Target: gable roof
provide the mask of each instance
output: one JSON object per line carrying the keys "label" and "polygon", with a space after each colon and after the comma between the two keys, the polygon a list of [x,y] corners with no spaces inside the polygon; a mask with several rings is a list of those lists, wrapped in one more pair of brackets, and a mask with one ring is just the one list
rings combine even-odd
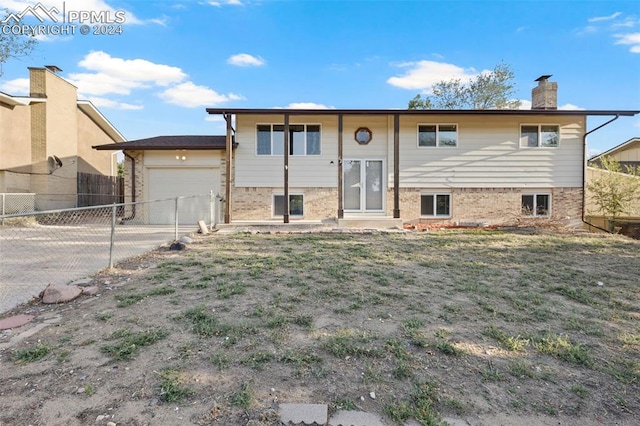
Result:
{"label": "gable roof", "polygon": [[[172,136],[160,136],[118,143],[93,146],[95,150],[174,150],[178,149],[185,150],[226,150],[226,136],[214,135],[174,135]],[[233,142],[234,149],[238,145]]]}
{"label": "gable roof", "polygon": [[624,150],[633,148],[636,143],[640,148],[640,137],[634,137],[604,152],[591,157],[588,161],[594,161],[599,159],[602,157],[615,154]]}

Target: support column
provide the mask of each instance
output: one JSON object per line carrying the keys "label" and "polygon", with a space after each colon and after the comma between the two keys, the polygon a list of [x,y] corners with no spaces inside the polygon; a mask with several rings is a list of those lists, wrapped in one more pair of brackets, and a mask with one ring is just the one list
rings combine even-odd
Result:
{"label": "support column", "polygon": [[338,219],[344,219],[343,192],[343,115],[339,113],[338,118],[338,210],[337,215]]}
{"label": "support column", "polygon": [[394,173],[394,192],[393,196],[394,200],[393,218],[400,218],[399,193],[399,150],[400,140],[399,135],[400,121],[399,114],[394,114]]}
{"label": "support column", "polygon": [[288,172],[289,166],[289,114],[285,112],[284,119],[284,206],[283,219],[284,223],[289,223],[289,213],[290,209],[289,202],[289,176]]}
{"label": "support column", "polygon": [[225,196],[224,223],[229,224],[231,221],[231,187],[232,181],[231,177],[232,171],[232,148],[233,150],[232,141],[232,115],[225,113],[223,116],[226,122],[226,171]]}

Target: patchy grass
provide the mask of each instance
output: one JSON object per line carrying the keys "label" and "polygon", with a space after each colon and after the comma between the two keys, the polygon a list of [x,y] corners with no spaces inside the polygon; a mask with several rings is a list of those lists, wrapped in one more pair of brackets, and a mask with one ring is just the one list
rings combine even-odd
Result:
{"label": "patchy grass", "polygon": [[44,343],[38,343],[36,345],[22,349],[18,351],[13,355],[12,360],[18,363],[30,363],[38,361],[42,359],[50,353],[52,349],[51,345]]}
{"label": "patchy grass", "polygon": [[640,289],[637,282],[640,242],[616,236],[553,233],[544,231],[500,232],[479,230],[420,233],[296,234],[214,234],[199,237],[183,252],[156,251],[95,278],[114,283],[101,297],[48,308],[63,319],[37,333],[41,343],[25,342],[0,353],[0,394],[11,395],[0,412],[1,424],[40,424],[50,417],[34,401],[50,401],[77,393],[84,403],[70,406],[52,421],[62,424],[88,424],[104,413],[118,413],[118,424],[154,424],[162,421],[202,424],[274,424],[272,402],[325,403],[333,409],[363,410],[380,414],[387,423],[443,424],[441,419],[484,413],[487,423],[504,423],[542,414],[560,417],[569,424],[586,424],[601,417],[603,424],[635,424],[640,410]]}

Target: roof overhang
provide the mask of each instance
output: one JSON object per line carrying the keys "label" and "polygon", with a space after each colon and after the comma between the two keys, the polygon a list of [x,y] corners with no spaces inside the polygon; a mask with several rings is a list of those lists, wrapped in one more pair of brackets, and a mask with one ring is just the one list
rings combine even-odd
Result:
{"label": "roof overhang", "polygon": [[509,116],[513,115],[528,116],[550,115],[561,116],[634,116],[640,113],[640,111],[622,110],[551,110],[547,109],[523,110],[492,109],[488,110],[460,110],[408,109],[307,109],[263,108],[206,108],[206,112],[210,114],[233,114],[280,115],[288,114],[293,115],[391,115],[399,114],[404,115],[500,115]]}
{"label": "roof overhang", "polygon": [[104,116],[90,101],[86,100],[78,100],[77,103],[78,108],[96,123],[110,138],[116,142],[123,142],[127,140]]}
{"label": "roof overhang", "polygon": [[[164,150],[226,150],[226,136],[212,135],[181,135],[179,136],[161,136],[124,142],[118,143],[93,146],[95,150],[123,150],[127,151]],[[233,141],[232,147],[235,148],[239,145]]]}
{"label": "roof overhang", "polygon": [[596,155],[590,158],[589,157],[589,161],[593,161],[599,158],[617,153],[631,147],[636,143],[640,146],[640,137],[634,137],[621,144],[618,145],[602,153]]}
{"label": "roof overhang", "polygon": [[23,98],[11,96],[2,92],[0,92],[0,103],[3,103],[10,106],[24,106],[29,104],[29,102],[24,100]]}

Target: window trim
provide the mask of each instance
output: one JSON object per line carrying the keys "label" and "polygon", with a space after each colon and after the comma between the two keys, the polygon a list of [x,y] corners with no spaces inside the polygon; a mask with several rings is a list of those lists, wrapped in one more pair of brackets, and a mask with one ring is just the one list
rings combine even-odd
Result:
{"label": "window trim", "polygon": [[[416,143],[417,148],[422,149],[447,148],[459,148],[459,127],[458,123],[446,123],[417,123],[416,128]],[[420,146],[420,126],[436,126],[436,146]],[[455,145],[439,145],[440,126],[456,126],[456,141]]]}
{"label": "window trim", "polygon": [[[521,193],[521,199],[520,203],[521,207],[521,216],[528,218],[550,218],[552,215],[553,202],[552,197],[552,193],[549,191],[542,190],[540,191],[529,191]],[[547,213],[543,215],[538,213],[537,198],[539,196],[548,196],[548,208]],[[524,204],[522,198],[526,196],[533,196],[533,205],[532,214],[525,214],[524,208]]]}
{"label": "window trim", "polygon": [[[305,208],[304,193],[300,192],[290,192],[289,195],[290,199],[289,204],[289,216],[292,218],[303,218],[305,214]],[[294,214],[291,213],[291,196],[302,196],[302,215]],[[276,215],[276,196],[284,197],[284,192],[272,192],[271,209],[271,214],[272,218],[283,218],[283,215]]]}
{"label": "window trim", "polygon": [[[420,218],[430,218],[434,219],[439,218],[452,218],[453,199],[451,191],[424,191],[420,193]],[[437,214],[437,196],[448,196],[449,198],[448,209],[449,213],[445,215],[441,214]],[[431,215],[427,215],[423,214],[422,209],[422,196],[429,196],[433,197],[434,213]]]}
{"label": "window trim", "polygon": [[[290,151],[289,156],[302,157],[318,157],[322,155],[322,124],[310,122],[311,123],[289,123],[289,127],[296,126],[304,126],[304,138],[305,136],[304,144],[305,154],[293,154],[291,151],[293,147],[292,141],[290,139]],[[255,150],[254,154],[258,157],[281,157],[285,154],[274,154],[274,145],[273,132],[274,134],[273,126],[284,126],[284,123],[271,123],[259,122],[255,124]],[[258,151],[258,126],[270,126],[270,154],[260,154]],[[307,138],[308,130],[308,126],[318,126],[320,135],[319,148],[319,154],[307,154],[308,143]]]}
{"label": "window trim", "polygon": [[[520,148],[531,149],[555,149],[560,147],[561,139],[561,125],[556,123],[520,123],[519,127],[518,140]],[[542,132],[541,129],[544,126],[555,126],[558,130],[558,140],[556,145],[552,146],[553,145],[545,146],[541,145],[542,140],[541,135]],[[522,128],[525,126],[536,126],[537,130],[538,146],[530,146],[523,144],[522,139]]]}

